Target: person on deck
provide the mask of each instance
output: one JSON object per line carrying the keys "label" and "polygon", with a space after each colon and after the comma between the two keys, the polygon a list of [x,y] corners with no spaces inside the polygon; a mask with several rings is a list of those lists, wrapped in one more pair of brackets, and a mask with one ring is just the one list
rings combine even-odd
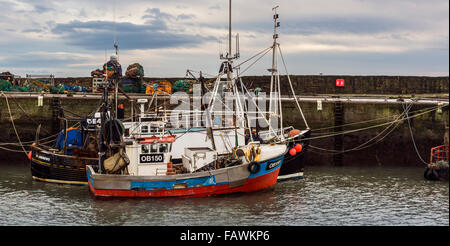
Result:
{"label": "person on deck", "polygon": [[109,60],[103,67],[104,67],[104,73],[106,69],[107,78],[112,79],[120,79],[122,76],[122,69],[120,63],[119,63],[116,55],[112,55],[110,58],[110,62]]}

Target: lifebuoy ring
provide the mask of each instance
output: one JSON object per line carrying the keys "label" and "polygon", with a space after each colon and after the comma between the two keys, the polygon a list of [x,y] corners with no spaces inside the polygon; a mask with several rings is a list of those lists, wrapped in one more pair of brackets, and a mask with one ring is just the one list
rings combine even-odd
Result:
{"label": "lifebuoy ring", "polygon": [[248,169],[251,174],[255,174],[259,172],[261,167],[260,168],[260,164],[256,162],[252,162],[248,165]]}

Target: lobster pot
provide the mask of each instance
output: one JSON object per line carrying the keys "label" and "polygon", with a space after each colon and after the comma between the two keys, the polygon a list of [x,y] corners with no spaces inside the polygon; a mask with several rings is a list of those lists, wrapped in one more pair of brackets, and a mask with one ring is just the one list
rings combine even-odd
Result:
{"label": "lobster pot", "polygon": [[209,148],[187,148],[185,149],[185,153],[186,154],[182,155],[182,160],[183,166],[187,171],[192,173],[201,168],[213,162],[217,159],[217,152]]}

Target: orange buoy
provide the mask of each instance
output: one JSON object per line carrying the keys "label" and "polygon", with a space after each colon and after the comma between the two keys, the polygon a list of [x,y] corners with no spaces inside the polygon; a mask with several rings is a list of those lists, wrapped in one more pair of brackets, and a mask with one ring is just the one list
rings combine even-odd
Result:
{"label": "orange buoy", "polygon": [[31,153],[31,150],[28,154],[28,159],[31,160],[32,151]]}
{"label": "orange buoy", "polygon": [[292,150],[291,148],[289,152],[291,156],[297,155],[295,154],[297,153],[295,149],[296,148],[292,148]]}
{"label": "orange buoy", "polygon": [[296,151],[298,153],[302,151],[302,145],[300,144],[296,144],[294,148]]}
{"label": "orange buoy", "polygon": [[172,162],[168,162],[167,165],[167,170],[166,175],[174,175],[175,173],[175,171],[173,167],[173,163]]}
{"label": "orange buoy", "polygon": [[301,133],[301,131],[297,129],[294,129],[290,131],[288,135],[289,137],[293,137]]}

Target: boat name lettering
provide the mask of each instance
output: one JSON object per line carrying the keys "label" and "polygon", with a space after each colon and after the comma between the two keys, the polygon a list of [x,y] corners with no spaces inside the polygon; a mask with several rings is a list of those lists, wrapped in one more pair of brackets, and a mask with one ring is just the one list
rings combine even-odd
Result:
{"label": "boat name lettering", "polygon": [[140,157],[140,163],[150,163],[159,162],[163,162],[163,154],[141,154]]}
{"label": "boat name lettering", "polygon": [[270,163],[268,163],[266,170],[269,170],[274,168],[280,164],[281,160],[278,160],[278,161]]}
{"label": "boat name lettering", "polygon": [[37,154],[36,155],[36,156],[38,159],[50,162],[50,158],[48,157]]}
{"label": "boat name lettering", "polygon": [[89,125],[99,125],[101,123],[101,119],[95,118],[87,118],[87,120],[86,120]]}

